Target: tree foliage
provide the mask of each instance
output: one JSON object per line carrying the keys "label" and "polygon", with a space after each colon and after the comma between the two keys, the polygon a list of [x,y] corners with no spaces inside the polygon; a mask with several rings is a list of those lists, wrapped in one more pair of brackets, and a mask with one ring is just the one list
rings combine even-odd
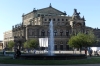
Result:
{"label": "tree foliage", "polygon": [[9,41],[8,44],[8,48],[10,48],[10,49],[14,47],[15,44],[14,41]]}
{"label": "tree foliage", "polygon": [[96,42],[96,38],[94,34],[92,34],[94,33],[90,31],[88,34],[80,33],[76,34],[78,35],[73,36],[70,38],[68,43],[70,47],[80,48],[84,47],[88,47],[92,45]]}
{"label": "tree foliage", "polygon": [[38,44],[39,44],[38,41],[39,40],[33,39],[29,39],[31,40],[27,40],[24,44],[24,48],[37,48]]}

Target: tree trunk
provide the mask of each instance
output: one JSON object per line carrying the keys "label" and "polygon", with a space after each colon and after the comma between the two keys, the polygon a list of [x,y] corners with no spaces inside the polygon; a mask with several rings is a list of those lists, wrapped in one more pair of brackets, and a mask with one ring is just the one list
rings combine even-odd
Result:
{"label": "tree trunk", "polygon": [[87,55],[87,47],[85,47],[85,55]]}

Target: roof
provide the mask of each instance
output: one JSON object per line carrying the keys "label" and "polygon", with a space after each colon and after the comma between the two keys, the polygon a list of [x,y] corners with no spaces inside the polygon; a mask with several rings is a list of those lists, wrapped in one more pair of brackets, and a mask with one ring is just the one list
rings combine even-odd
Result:
{"label": "roof", "polygon": [[50,14],[56,14],[63,15],[64,13],[52,7],[49,7],[45,8],[37,10],[37,13],[41,13]]}
{"label": "roof", "polygon": [[44,8],[36,10],[35,9],[34,7],[33,11],[30,12],[24,15],[24,16],[29,14],[35,12],[42,14],[52,14],[63,15],[65,13],[54,8],[50,5],[49,7]]}

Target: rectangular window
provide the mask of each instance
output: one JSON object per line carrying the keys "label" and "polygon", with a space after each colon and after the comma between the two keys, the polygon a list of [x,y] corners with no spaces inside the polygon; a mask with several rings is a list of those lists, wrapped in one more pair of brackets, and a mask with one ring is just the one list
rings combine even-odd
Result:
{"label": "rectangular window", "polygon": [[60,32],[60,36],[64,35],[63,34],[63,32]]}
{"label": "rectangular window", "polygon": [[60,19],[57,20],[60,21]]}
{"label": "rectangular window", "polygon": [[63,50],[63,45],[60,45],[60,50]]}

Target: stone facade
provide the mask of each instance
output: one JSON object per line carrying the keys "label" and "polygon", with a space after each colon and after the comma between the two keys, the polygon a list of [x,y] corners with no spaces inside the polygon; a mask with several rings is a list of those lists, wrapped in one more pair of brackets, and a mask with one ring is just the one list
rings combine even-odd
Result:
{"label": "stone facade", "polygon": [[49,7],[37,10],[34,7],[33,11],[27,14],[23,14],[22,17],[22,23],[20,24],[18,24],[14,26],[12,26],[12,34],[17,47],[19,46],[20,48],[23,47],[23,42],[24,42],[30,39],[35,38],[35,39],[49,37],[49,24],[51,20],[53,21],[54,29],[54,36],[55,50],[68,50],[70,49],[67,43],[68,43],[68,39],[69,39],[71,35],[74,35],[78,33],[78,32],[82,32],[84,33],[89,30],[88,29],[85,25],[85,20],[84,16],[82,17],[80,17],[80,12],[77,12],[77,9],[74,9],[72,16],[67,16],[66,12],[62,12],[54,8],[50,5]]}
{"label": "stone facade", "polygon": [[98,41],[94,46],[100,47],[100,29],[96,28],[94,29],[93,30],[93,31],[96,37],[97,37],[97,41]]}
{"label": "stone facade", "polygon": [[7,47],[8,42],[12,40],[13,42],[14,39],[12,30],[11,30],[4,32],[4,42],[3,40],[4,45],[3,48]]}
{"label": "stone facade", "polygon": [[3,41],[0,41],[0,50],[4,49],[3,48]]}

